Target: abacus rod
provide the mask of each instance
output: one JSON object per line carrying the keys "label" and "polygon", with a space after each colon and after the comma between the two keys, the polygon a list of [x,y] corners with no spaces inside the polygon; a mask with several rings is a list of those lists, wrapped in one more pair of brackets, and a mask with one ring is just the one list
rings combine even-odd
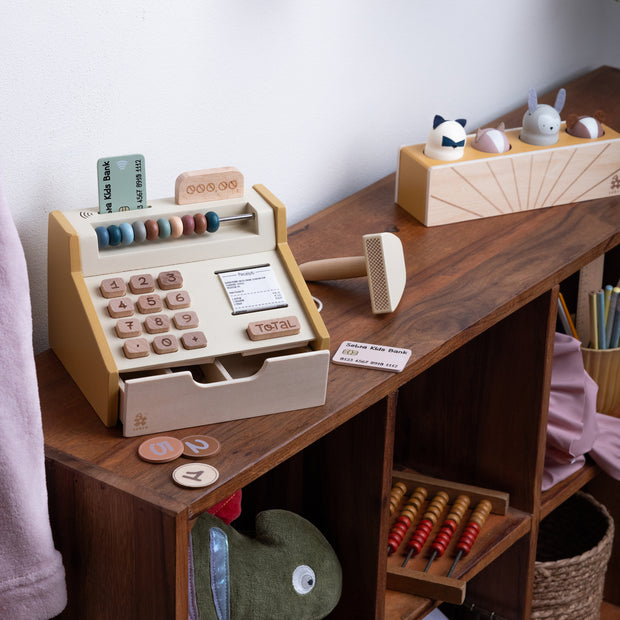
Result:
{"label": "abacus rod", "polygon": [[461,558],[463,554],[463,550],[459,550],[451,567],[447,574],[447,577],[450,577],[455,569],[458,562]]}
{"label": "abacus rod", "polygon": [[436,558],[438,554],[438,552],[437,551],[433,551],[432,555],[430,557],[426,566],[424,570],[425,573],[428,572],[432,564]]}
{"label": "abacus rod", "polygon": [[252,219],[255,217],[255,213],[243,213],[245,214],[241,214],[232,216],[228,216],[219,218],[219,222],[235,221],[239,220]]}
{"label": "abacus rod", "polygon": [[404,561],[402,565],[402,567],[406,567],[406,566],[408,562],[412,556],[414,551],[414,549],[410,549],[410,550]]}

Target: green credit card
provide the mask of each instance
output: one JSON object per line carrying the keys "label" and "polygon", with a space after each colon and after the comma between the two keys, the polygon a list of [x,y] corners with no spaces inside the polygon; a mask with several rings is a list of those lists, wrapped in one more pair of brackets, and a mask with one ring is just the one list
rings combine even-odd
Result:
{"label": "green credit card", "polygon": [[99,202],[99,213],[109,213],[146,208],[145,160],[143,155],[139,154],[101,158],[97,161],[97,167]]}

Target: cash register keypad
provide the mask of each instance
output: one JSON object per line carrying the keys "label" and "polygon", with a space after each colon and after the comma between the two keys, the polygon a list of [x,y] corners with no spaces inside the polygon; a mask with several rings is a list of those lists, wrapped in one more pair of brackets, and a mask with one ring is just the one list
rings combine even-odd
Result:
{"label": "cash register keypad", "polygon": [[[125,357],[132,359],[147,356],[153,353],[163,355],[178,351],[180,346],[188,350],[207,347],[207,340],[205,334],[198,330],[199,320],[197,313],[191,309],[191,298],[188,292],[183,289],[183,276],[178,270],[161,272],[156,278],[149,274],[137,274],[130,276],[128,283],[121,277],[105,278],[100,285],[101,296],[109,300],[107,307],[110,317],[117,319],[115,326],[116,337],[123,340],[123,350]],[[182,331],[178,338],[172,331],[173,329]],[[166,310],[172,311],[171,317],[165,313]]]}

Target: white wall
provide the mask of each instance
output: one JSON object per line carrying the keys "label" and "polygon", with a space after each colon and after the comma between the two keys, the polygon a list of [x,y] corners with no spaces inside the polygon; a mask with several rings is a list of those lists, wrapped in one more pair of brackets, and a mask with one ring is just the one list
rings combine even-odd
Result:
{"label": "white wall", "polygon": [[424,141],[434,114],[468,118],[468,131],[524,102],[529,86],[545,91],[602,64],[620,65],[619,45],[620,4],[611,0],[270,0],[257,1],[68,0],[19,2],[4,1],[0,8],[0,187],[14,216],[29,264],[36,351],[47,347],[46,298],[46,229],[48,211],[97,205],[96,161],[99,157],[140,152],[146,156],[147,191],[150,198],[173,195],[174,180],[181,171],[233,164],[243,171],[247,184],[264,183],[287,205],[289,223],[293,223],[395,170],[398,146]]}

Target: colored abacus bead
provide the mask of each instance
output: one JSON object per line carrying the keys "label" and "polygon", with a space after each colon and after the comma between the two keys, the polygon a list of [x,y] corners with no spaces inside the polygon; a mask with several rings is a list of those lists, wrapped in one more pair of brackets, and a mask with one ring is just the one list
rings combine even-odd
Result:
{"label": "colored abacus bead", "polygon": [[[398,481],[400,482],[395,483],[391,491],[390,496],[390,514],[394,513],[407,489],[405,483]],[[206,229],[206,217],[205,219],[205,231]]]}
{"label": "colored abacus bead", "polygon": [[144,222],[146,230],[146,240],[151,241],[157,239],[159,235],[159,227],[156,221],[151,219],[148,219]]}
{"label": "colored abacus bead", "polygon": [[132,227],[134,231],[134,242],[139,243],[145,241],[147,236],[145,224],[141,220],[137,220],[133,222]]}
{"label": "colored abacus bead", "polygon": [[131,245],[134,240],[134,231],[132,225],[126,222],[122,222],[119,226],[121,233],[121,243],[124,245]]}
{"label": "colored abacus bead", "polygon": [[470,516],[467,525],[462,533],[456,546],[457,554],[455,559],[446,577],[451,576],[455,568],[462,556],[468,554],[476,540],[478,535],[492,508],[491,501],[482,499],[478,504]]}
{"label": "colored abacus bead", "polygon": [[103,226],[96,226],[95,231],[97,236],[99,249],[103,249],[109,245],[110,239],[108,230]]}
{"label": "colored abacus bead", "polygon": [[111,225],[107,228],[109,236],[109,245],[113,247],[118,246],[121,242],[122,235],[119,226],[115,225]]}
{"label": "colored abacus bead", "polygon": [[[422,487],[417,487],[406,503],[394,524],[388,538],[388,554],[394,553],[399,547],[416,517],[417,513],[427,494],[426,489]],[[406,490],[406,486],[402,483],[397,483],[392,490],[391,497],[391,501],[398,497],[397,506],[400,501],[400,499]],[[398,484],[403,485],[398,488]]]}
{"label": "colored abacus bead", "polygon": [[404,482],[399,481],[394,484],[394,486],[393,493],[395,488],[396,489],[400,490],[401,497],[404,493],[408,492],[407,491],[407,488]]}
{"label": "colored abacus bead", "polygon": [[170,221],[165,218],[160,218],[156,221],[159,229],[158,237],[162,239],[167,239],[171,234],[171,228]]}
{"label": "colored abacus bead", "polygon": [[[143,221],[137,220],[132,223],[126,222],[104,226],[97,226],[95,230],[99,249],[111,246],[126,245],[159,239],[177,239],[183,236],[190,236],[194,234],[215,233],[223,222],[255,219],[255,213],[246,213],[228,216],[221,218],[214,211],[210,211],[205,214],[197,213],[193,215],[187,214],[181,216],[173,215],[168,218],[150,219]],[[407,487],[400,483],[404,489],[399,497],[390,499],[391,504],[396,507]]]}
{"label": "colored abacus bead", "polygon": [[183,228],[183,235],[188,236],[193,235],[195,228],[195,221],[193,216],[186,214],[181,217]]}
{"label": "colored abacus bead", "polygon": [[178,216],[170,216],[169,221],[171,230],[170,234],[172,238],[179,238],[183,233],[183,224],[181,218]]}
{"label": "colored abacus bead", "polygon": [[405,567],[412,555],[421,553],[430,533],[449,500],[448,494],[443,491],[439,491],[430,503],[408,544],[408,553],[401,567]]}
{"label": "colored abacus bead", "polygon": [[220,221],[219,216],[214,211],[208,211],[205,215],[207,223],[207,231],[210,233],[214,233],[219,229]]}
{"label": "colored abacus bead", "polygon": [[440,557],[442,556],[451,540],[456,525],[453,521],[451,525],[444,523],[444,524],[436,536],[431,546],[432,551],[436,552],[437,556]]}
{"label": "colored abacus bead", "polygon": [[195,224],[194,232],[199,235],[205,233],[207,229],[207,221],[205,215],[201,213],[196,213],[193,217]]}
{"label": "colored abacus bead", "polygon": [[479,533],[480,529],[474,522],[470,522],[466,527],[461,535],[460,539],[456,546],[457,550],[462,550],[465,555],[467,555],[471,549]]}
{"label": "colored abacus bead", "polygon": [[432,553],[423,572],[428,572],[432,564],[437,557],[441,557],[445,552],[450,542],[455,531],[469,505],[469,497],[465,495],[460,495],[455,501],[430,547]]}

